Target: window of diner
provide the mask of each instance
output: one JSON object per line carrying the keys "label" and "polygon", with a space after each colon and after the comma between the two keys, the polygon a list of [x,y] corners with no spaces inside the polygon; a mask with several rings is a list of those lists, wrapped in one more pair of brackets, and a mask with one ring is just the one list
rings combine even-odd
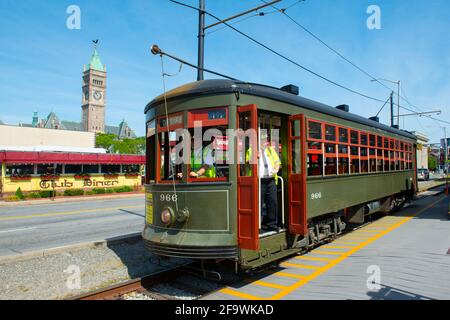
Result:
{"label": "window of diner", "polygon": [[6,165],[6,170],[5,172],[6,176],[19,176],[30,175],[34,174],[34,165],[23,165],[17,164],[19,165]]}
{"label": "window of diner", "polygon": [[311,121],[309,121],[308,124],[308,138],[311,139],[321,140],[322,138],[322,124],[317,122]]}
{"label": "window of diner", "polygon": [[[120,165],[101,165],[101,173],[108,174],[116,174],[120,173]],[[97,169],[95,169],[94,165],[83,165],[83,173],[99,173],[98,170],[99,170],[97,165]],[[88,171],[92,171],[93,172],[88,172]]]}
{"label": "window of diner", "polygon": [[[81,173],[91,174],[100,173],[100,166],[97,164],[83,164],[83,172]],[[119,171],[115,172],[107,172],[110,173],[119,173],[120,171],[120,164],[119,167]]]}
{"label": "window of diner", "polygon": [[335,142],[336,140],[336,127],[331,125],[325,125],[325,140],[327,141],[331,141]]}
{"label": "window of diner", "polygon": [[72,164],[68,164],[66,165],[65,166],[65,174],[78,174],[82,173],[82,165]]}
{"label": "window of diner", "polygon": [[63,172],[63,165],[59,164],[38,164],[37,167],[37,174],[43,175],[48,174],[62,174]]}
{"label": "window of diner", "polygon": [[308,176],[322,176],[323,163],[323,159],[322,155],[314,154],[308,154],[307,161],[307,170]]}
{"label": "window of diner", "polygon": [[122,165],[122,172],[125,173],[140,173],[140,165]]}

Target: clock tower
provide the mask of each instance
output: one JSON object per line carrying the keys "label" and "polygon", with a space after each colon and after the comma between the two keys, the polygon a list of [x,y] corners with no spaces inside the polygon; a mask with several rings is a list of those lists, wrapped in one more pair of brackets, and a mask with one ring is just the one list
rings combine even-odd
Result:
{"label": "clock tower", "polygon": [[105,118],[106,96],[106,66],[103,65],[97,52],[97,45],[98,41],[94,41],[94,51],[89,64],[84,66],[83,76],[82,97],[82,120],[83,130],[91,132],[101,133],[105,133]]}

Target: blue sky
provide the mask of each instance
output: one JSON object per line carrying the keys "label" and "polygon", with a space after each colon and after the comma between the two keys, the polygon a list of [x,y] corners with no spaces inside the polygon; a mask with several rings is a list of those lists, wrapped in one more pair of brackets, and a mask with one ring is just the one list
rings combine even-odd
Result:
{"label": "blue sky", "polygon": [[[88,63],[92,50],[91,39],[100,39],[99,53],[108,70],[107,124],[118,124],[124,117],[140,136],[144,134],[144,119],[143,110],[146,103],[162,92],[160,61],[148,51],[153,42],[165,50],[192,62],[196,61],[197,13],[164,0],[71,0],[1,0],[0,8],[0,119],[6,123],[31,122],[32,113],[36,110],[41,118],[54,110],[61,119],[77,121],[81,120],[81,76],[84,64]],[[449,23],[450,3],[446,0],[372,0],[307,0],[290,9],[288,13],[342,54],[377,77],[403,81],[404,96],[424,110],[440,109],[444,112],[438,118],[450,121],[450,48]],[[382,104],[362,98],[331,85],[275,56],[229,29],[225,29],[206,35],[206,67],[247,81],[258,82],[279,87],[291,83],[299,85],[301,95],[330,105],[349,104],[352,112],[368,117],[376,114]],[[272,14],[262,17],[253,17],[235,26],[311,69],[351,88],[381,99],[388,99],[389,92],[352,67],[280,14]],[[206,0],[208,10],[220,17],[226,17],[262,3],[258,0]],[[402,128],[424,132],[436,143],[444,132],[436,122],[426,118],[408,117],[401,121]],[[381,9],[381,30],[370,30],[366,27],[367,7],[376,3]],[[81,30],[66,29],[67,7],[72,4],[78,5],[81,10]],[[168,79],[168,89],[195,80],[196,71],[186,67],[176,76]],[[167,72],[176,74],[179,64],[166,60]],[[389,121],[389,107],[379,115],[383,124]],[[285,7],[297,1],[285,0],[278,6]],[[198,0],[182,0],[186,3],[197,5]]]}

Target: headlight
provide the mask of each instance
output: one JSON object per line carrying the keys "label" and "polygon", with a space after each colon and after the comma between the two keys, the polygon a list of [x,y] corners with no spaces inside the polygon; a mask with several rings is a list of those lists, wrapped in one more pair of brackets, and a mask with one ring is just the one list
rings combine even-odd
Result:
{"label": "headlight", "polygon": [[174,216],[171,210],[167,208],[165,208],[161,213],[161,221],[166,225],[168,225],[172,223],[174,219]]}

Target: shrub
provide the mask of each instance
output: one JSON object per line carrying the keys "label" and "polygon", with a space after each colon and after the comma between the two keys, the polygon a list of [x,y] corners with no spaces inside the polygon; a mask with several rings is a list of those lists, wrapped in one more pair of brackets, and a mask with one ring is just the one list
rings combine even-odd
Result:
{"label": "shrub", "polygon": [[105,194],[106,192],[105,188],[94,188],[91,190],[95,193],[93,194]]}
{"label": "shrub", "polygon": [[64,196],[80,196],[84,195],[84,190],[82,189],[68,189],[64,191]]}
{"label": "shrub", "polygon": [[25,197],[20,187],[16,190],[15,195],[16,197],[21,200],[25,199]]}
{"label": "shrub", "polygon": [[112,188],[106,188],[105,191],[105,193],[109,194],[114,193],[114,189]]}
{"label": "shrub", "polygon": [[120,186],[122,187],[118,187],[114,188],[114,191],[118,193],[131,192],[133,191],[133,188],[129,186]]}
{"label": "shrub", "polygon": [[54,192],[51,190],[41,190],[43,191],[39,191],[39,194],[41,198],[49,198],[53,197]]}
{"label": "shrub", "polygon": [[28,194],[27,193],[26,198],[35,199],[39,198],[41,197],[39,193],[37,192],[33,192]]}
{"label": "shrub", "polygon": [[94,195],[95,194],[94,191],[90,190],[88,191],[86,191],[86,195]]}
{"label": "shrub", "polygon": [[17,196],[13,195],[11,196],[9,196],[5,199],[8,201],[12,201],[10,202],[14,201],[18,201],[20,200]]}

